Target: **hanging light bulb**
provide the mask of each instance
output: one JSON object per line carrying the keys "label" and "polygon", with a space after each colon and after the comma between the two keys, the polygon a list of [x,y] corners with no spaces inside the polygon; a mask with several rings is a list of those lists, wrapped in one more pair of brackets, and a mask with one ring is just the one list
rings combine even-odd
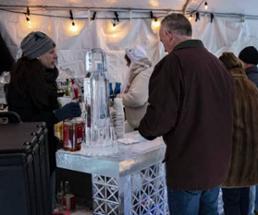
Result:
{"label": "hanging light bulb", "polygon": [[206,0],[204,4],[205,10],[209,9],[208,8],[208,4]]}
{"label": "hanging light bulb", "polygon": [[195,21],[196,23],[199,19],[200,21],[200,13],[197,11],[195,15]]}
{"label": "hanging light bulb", "polygon": [[26,15],[26,20],[28,27],[28,28],[32,28],[31,24],[31,20],[30,20],[29,16]]}
{"label": "hanging light bulb", "polygon": [[151,24],[151,28],[154,32],[158,32],[160,28],[160,24],[161,24],[159,19],[157,18],[153,19],[152,18]]}
{"label": "hanging light bulb", "polygon": [[106,30],[107,30],[108,34],[109,34],[113,37],[116,37],[117,36],[118,26],[119,23],[114,18],[109,22],[108,22]]}
{"label": "hanging light bulb", "polygon": [[151,10],[150,14],[151,20],[151,28],[154,32],[158,32],[160,28],[160,24],[161,24],[159,19],[158,18],[154,16],[153,12]]}
{"label": "hanging light bulb", "polygon": [[193,17],[192,18],[192,14],[190,14],[188,18],[189,20],[190,21],[191,21]]}
{"label": "hanging light bulb", "polygon": [[28,6],[27,9],[27,10],[25,14],[26,19],[28,27],[28,28],[32,28],[32,24],[30,18],[30,10]]}
{"label": "hanging light bulb", "polygon": [[68,11],[70,12],[70,18],[72,22],[70,28],[70,30],[74,33],[76,33],[78,31],[78,27],[75,23],[73,16],[72,10]]}
{"label": "hanging light bulb", "polygon": [[72,23],[70,27],[70,30],[75,33],[76,32],[78,31],[78,27],[73,20]]}
{"label": "hanging light bulb", "polygon": [[115,29],[118,23],[116,19],[113,19],[112,22],[113,29]]}
{"label": "hanging light bulb", "polygon": [[119,21],[120,21],[118,12],[115,11],[114,14],[114,19],[113,17],[112,22],[113,29],[114,31],[119,23]]}

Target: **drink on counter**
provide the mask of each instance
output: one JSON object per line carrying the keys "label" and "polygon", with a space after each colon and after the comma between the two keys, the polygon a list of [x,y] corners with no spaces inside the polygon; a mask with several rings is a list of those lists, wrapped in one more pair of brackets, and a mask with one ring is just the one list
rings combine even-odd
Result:
{"label": "drink on counter", "polygon": [[73,151],[77,151],[81,149],[81,145],[84,139],[84,123],[82,119],[80,118],[74,118],[76,119],[68,120],[64,121],[63,128],[63,148],[66,150]]}

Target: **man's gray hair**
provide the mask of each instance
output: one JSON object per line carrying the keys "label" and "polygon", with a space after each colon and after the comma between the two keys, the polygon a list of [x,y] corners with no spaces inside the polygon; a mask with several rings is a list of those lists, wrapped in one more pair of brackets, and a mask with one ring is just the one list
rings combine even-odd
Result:
{"label": "man's gray hair", "polygon": [[178,34],[185,36],[192,36],[192,28],[191,24],[187,18],[182,14],[177,13],[173,13],[168,15],[162,20],[161,25],[163,26],[170,32],[175,32]]}

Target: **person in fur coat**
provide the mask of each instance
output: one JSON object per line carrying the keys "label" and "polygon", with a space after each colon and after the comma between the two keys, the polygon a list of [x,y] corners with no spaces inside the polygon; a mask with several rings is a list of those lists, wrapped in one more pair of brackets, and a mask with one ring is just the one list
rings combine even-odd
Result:
{"label": "person in fur coat", "polygon": [[234,82],[234,101],[233,123],[232,152],[230,168],[228,175],[222,186],[225,215],[247,215],[249,208],[249,190],[251,185],[258,184],[258,90],[254,84],[249,80],[244,70],[242,62],[231,52],[226,52],[218,59],[220,59],[232,75]]}
{"label": "person in fur coat", "polygon": [[145,50],[141,47],[130,49],[126,49],[125,58],[127,62],[127,66],[130,68],[129,75],[129,80],[127,85],[123,93],[118,97],[121,97],[125,108],[125,113],[127,121],[131,128],[136,129],[138,128],[140,121],[146,112],[148,96],[148,89],[149,79],[152,73],[152,65],[150,61],[147,57]]}

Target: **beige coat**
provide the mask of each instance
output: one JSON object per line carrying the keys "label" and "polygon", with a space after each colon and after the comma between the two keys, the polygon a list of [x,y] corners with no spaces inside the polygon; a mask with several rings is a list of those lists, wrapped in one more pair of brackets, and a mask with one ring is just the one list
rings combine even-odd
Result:
{"label": "beige coat", "polygon": [[145,113],[146,112],[148,96],[148,89],[149,79],[151,75],[152,71],[151,62],[147,59],[142,59],[142,60],[132,64],[130,68],[129,82],[123,94],[122,95],[123,103],[125,107],[125,110],[126,118],[129,124],[132,128],[138,128],[139,124]]}
{"label": "beige coat", "polygon": [[235,68],[230,71],[233,77],[234,83],[234,102],[233,125],[232,153],[230,169],[226,180],[223,184],[223,187],[244,187],[256,184],[258,184],[258,90],[254,84],[249,80],[245,73],[243,69]]}

